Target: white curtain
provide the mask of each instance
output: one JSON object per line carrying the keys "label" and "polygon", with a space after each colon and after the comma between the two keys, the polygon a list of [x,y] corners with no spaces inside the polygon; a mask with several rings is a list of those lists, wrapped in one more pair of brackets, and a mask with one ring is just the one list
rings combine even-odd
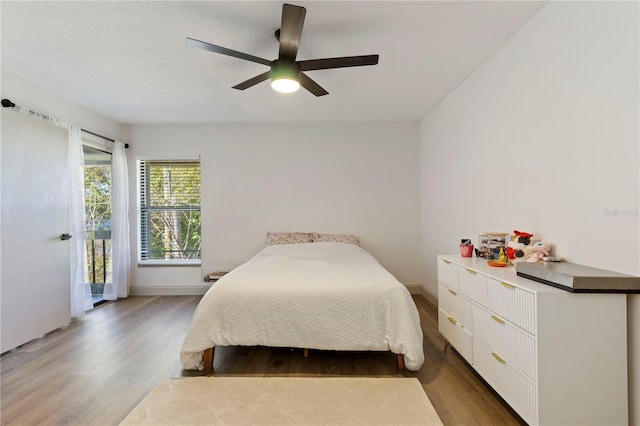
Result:
{"label": "white curtain", "polygon": [[81,129],[74,126],[69,126],[69,163],[71,187],[70,191],[70,219],[72,240],[71,241],[71,314],[72,318],[83,318],[85,311],[93,308],[90,284],[85,282],[85,273],[88,263],[86,247],[85,203],[84,168],[84,157],[83,153]]}
{"label": "white curtain", "polygon": [[112,227],[111,233],[113,286],[105,286],[103,297],[106,300],[114,300],[127,297],[130,266],[130,252],[128,210],[129,199],[128,186],[128,175],[125,146],[121,141],[115,141],[112,159],[112,215],[111,219]]}

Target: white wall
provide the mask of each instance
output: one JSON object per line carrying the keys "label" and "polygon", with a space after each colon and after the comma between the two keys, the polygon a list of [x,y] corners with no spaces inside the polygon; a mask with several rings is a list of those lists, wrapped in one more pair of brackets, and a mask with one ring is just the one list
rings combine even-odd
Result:
{"label": "white wall", "polygon": [[[639,2],[550,2],[507,43],[426,117],[421,124],[421,166],[423,283],[434,296],[437,286],[435,256],[439,253],[457,253],[460,237],[476,238],[480,232],[525,230],[555,244],[557,255],[573,262],[640,276],[639,73]],[[640,294],[628,297],[629,322],[630,402],[632,424],[640,424]]]}
{"label": "white wall", "polygon": [[40,113],[113,139],[120,139],[123,135],[123,127],[119,124],[102,116],[52,93],[34,83],[28,82],[17,76],[2,71],[1,82],[2,99],[6,98],[19,105]]}
{"label": "white wall", "polygon": [[[203,275],[218,270],[228,270],[246,261],[264,246],[266,232],[300,231],[305,232],[350,233],[360,236],[362,247],[368,250],[406,286],[420,286],[419,246],[419,123],[401,124],[324,125],[314,124],[276,125],[139,125],[128,128],[131,205],[137,206],[135,160],[160,154],[167,157],[201,155],[202,176],[203,244],[202,267],[134,267],[132,293],[137,294],[157,294],[197,292],[203,288]],[[138,241],[136,224],[132,228],[132,241]],[[133,250],[133,265],[137,265],[137,253]],[[130,223],[137,223],[134,210]]]}

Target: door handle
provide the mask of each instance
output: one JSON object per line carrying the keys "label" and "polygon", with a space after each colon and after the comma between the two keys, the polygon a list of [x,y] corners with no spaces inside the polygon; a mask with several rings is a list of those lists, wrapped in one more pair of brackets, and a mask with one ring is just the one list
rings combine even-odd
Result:
{"label": "door handle", "polygon": [[61,233],[60,239],[64,241],[67,240],[71,239],[73,237],[68,233],[63,233],[62,235]]}

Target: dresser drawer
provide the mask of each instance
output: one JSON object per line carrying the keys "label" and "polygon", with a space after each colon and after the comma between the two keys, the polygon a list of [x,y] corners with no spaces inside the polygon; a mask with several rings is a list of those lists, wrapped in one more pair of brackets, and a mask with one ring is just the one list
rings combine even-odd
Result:
{"label": "dresser drawer", "polygon": [[443,283],[452,288],[459,291],[458,275],[458,271],[460,270],[460,267],[446,260],[438,258],[437,261],[437,267],[438,281]]}
{"label": "dresser drawer", "polygon": [[516,287],[508,283],[489,278],[488,281],[489,309],[501,317],[511,322],[532,334],[536,335],[535,326],[535,294]]}
{"label": "dresser drawer", "polygon": [[536,380],[536,362],[535,341],[534,337],[523,330],[506,321],[495,314],[477,305],[473,305],[473,312],[474,335],[505,358],[516,367],[533,380]]}
{"label": "dresser drawer", "polygon": [[472,331],[473,330],[472,319],[472,304],[470,300],[466,298],[459,292],[442,284],[438,284],[438,306],[446,312],[448,316],[454,317],[459,324],[459,325]]}
{"label": "dresser drawer", "polygon": [[472,344],[472,349],[473,365],[476,370],[505,400],[528,424],[537,424],[537,389],[535,383],[523,374],[501,354],[485,345],[481,340],[474,336]]}
{"label": "dresser drawer", "polygon": [[458,277],[459,287],[461,292],[475,302],[488,307],[489,303],[487,287],[488,277],[471,269],[463,268],[459,268]]}
{"label": "dresser drawer", "polygon": [[456,320],[442,309],[438,309],[438,327],[439,331],[445,338],[468,363],[472,364],[472,334],[460,325]]}
{"label": "dresser drawer", "polygon": [[475,348],[473,348],[473,366],[476,370],[491,386],[495,390],[501,395],[505,394],[506,384],[506,371],[508,364],[500,359],[501,355],[493,351],[481,340],[474,336],[472,344],[475,344]]}

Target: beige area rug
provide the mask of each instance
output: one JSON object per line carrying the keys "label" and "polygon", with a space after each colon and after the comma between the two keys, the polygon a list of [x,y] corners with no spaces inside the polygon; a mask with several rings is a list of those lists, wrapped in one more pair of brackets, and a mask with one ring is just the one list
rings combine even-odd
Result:
{"label": "beige area rug", "polygon": [[147,396],[127,417],[121,424],[126,425],[443,425],[417,378],[313,378],[261,377],[194,377],[186,378],[166,379]]}

